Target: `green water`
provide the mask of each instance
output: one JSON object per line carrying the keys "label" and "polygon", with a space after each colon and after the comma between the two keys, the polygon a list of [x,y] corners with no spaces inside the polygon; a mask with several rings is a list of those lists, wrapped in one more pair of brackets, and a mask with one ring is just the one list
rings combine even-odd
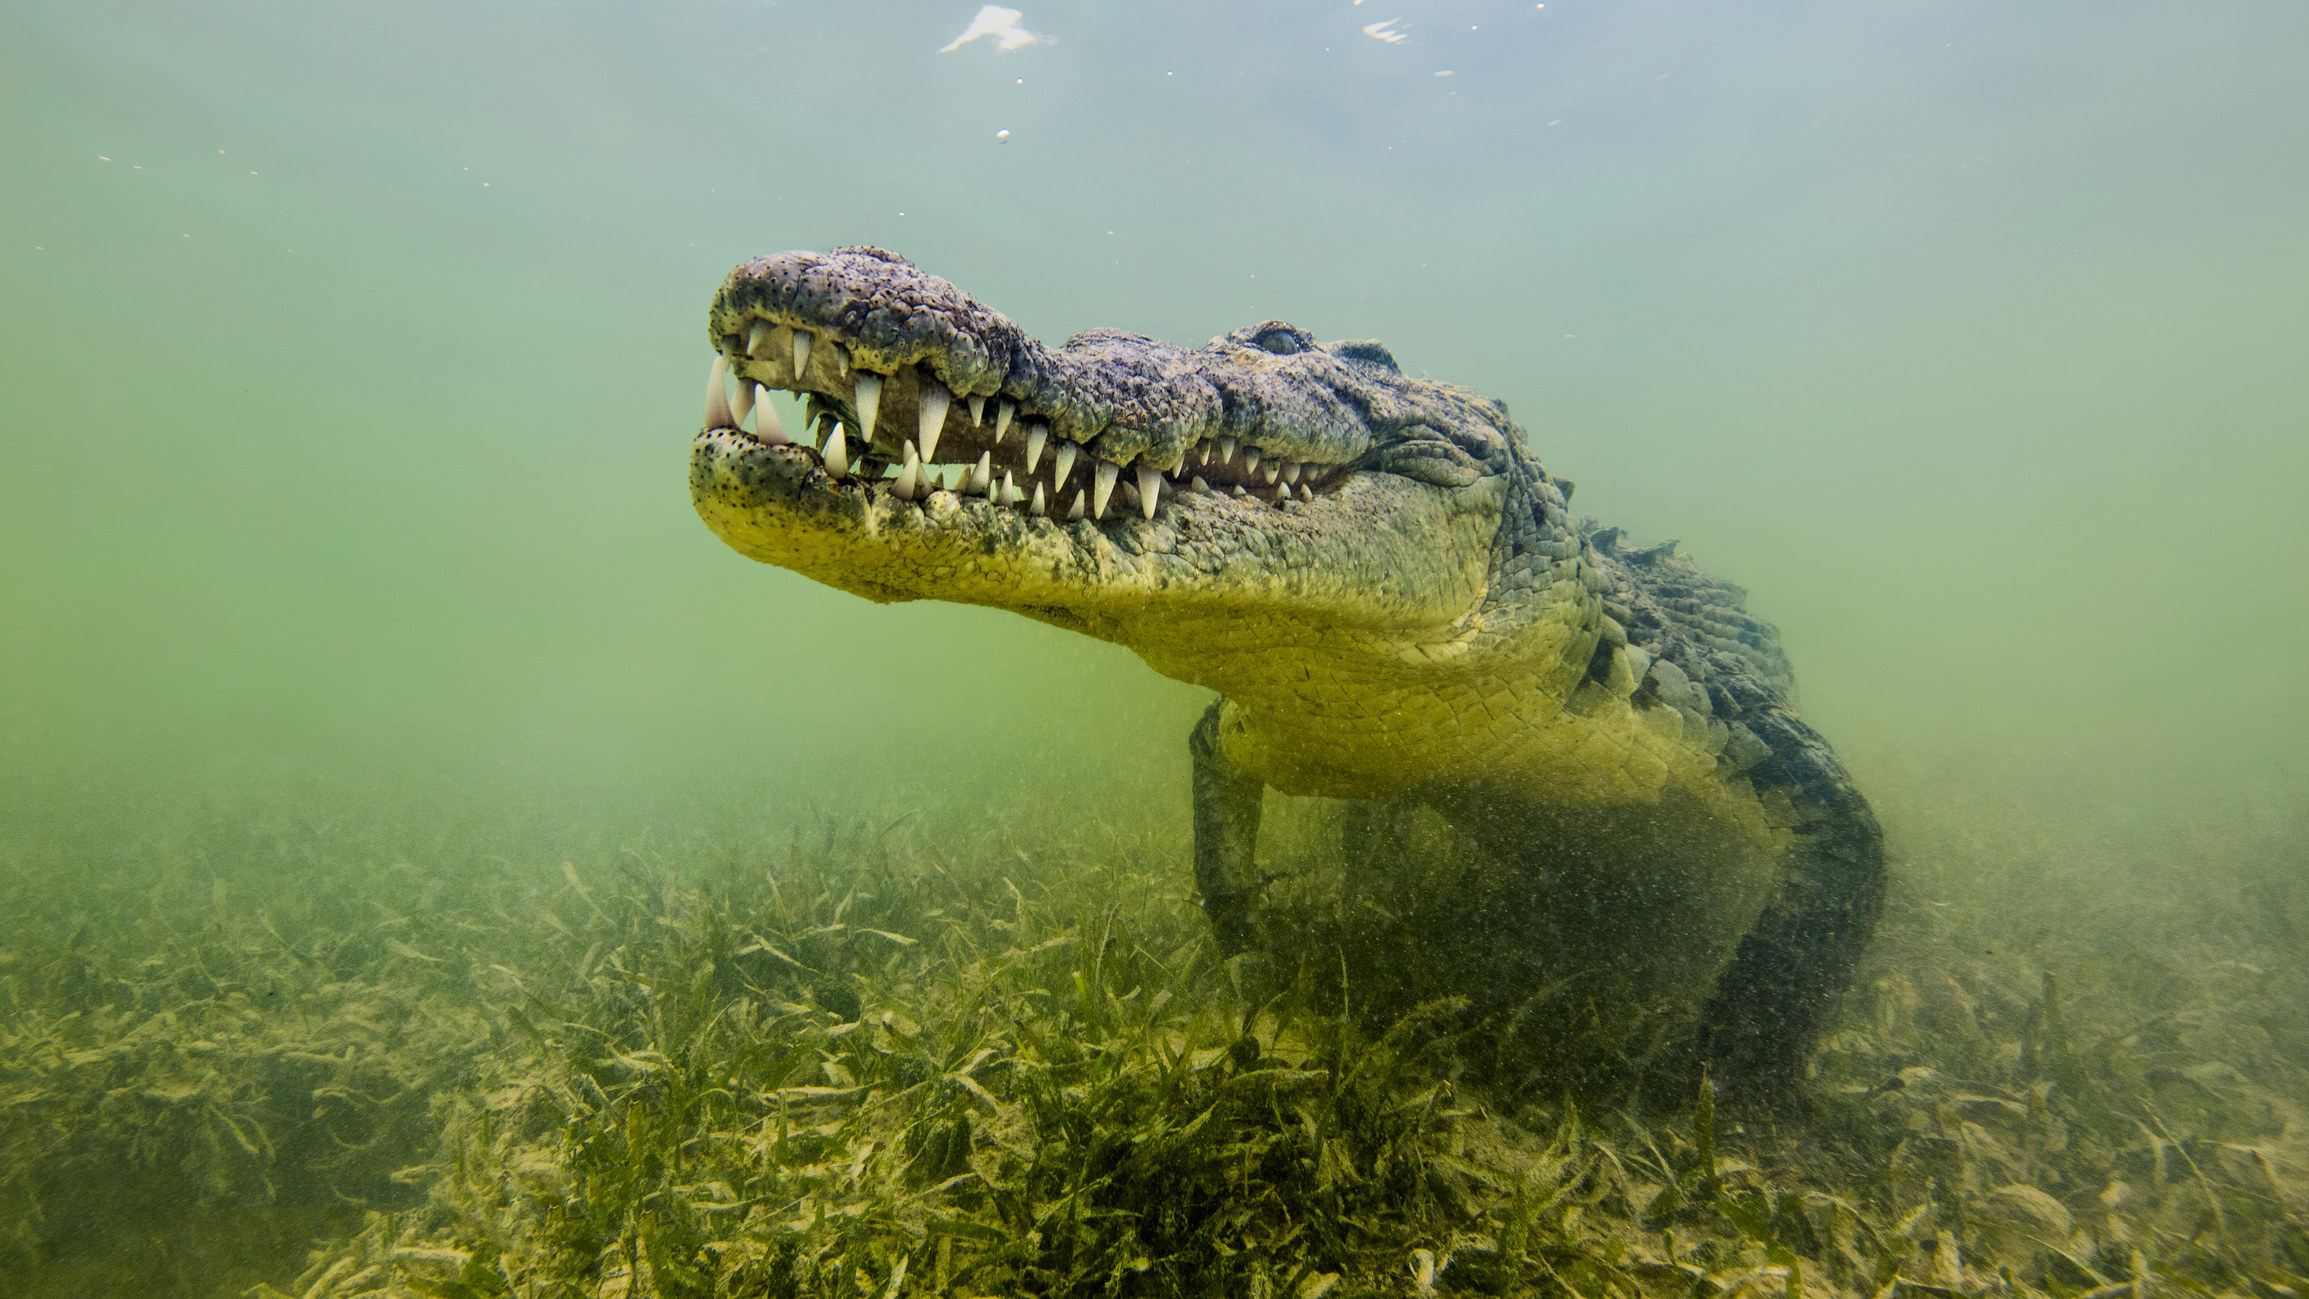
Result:
{"label": "green water", "polygon": [[[691,513],[685,454],[708,354],[703,317],[719,279],[748,255],[872,242],[907,254],[1050,341],[1108,324],[1188,343],[1270,316],[1330,337],[1379,337],[1413,370],[1507,400],[1580,507],[1646,537],[1674,537],[1782,628],[1808,720],[1835,744],[1886,821],[1899,876],[1890,950],[1921,952],[1918,985],[2007,939],[2052,942],[2114,1041],[2126,1022],[2298,1003],[2309,683],[2309,19],[2298,6],[1336,3],[1029,7],[1020,21],[1057,39],[999,52],[990,39],[940,54],[973,4],[695,6],[19,4],[0,14],[0,857],[11,1087],[25,1087],[34,1020],[97,1012],[117,985],[58,980],[59,951],[121,973],[236,925],[257,933],[250,906],[301,917],[285,946],[462,901],[504,916],[636,851],[674,875],[747,858],[795,829],[903,821],[930,862],[979,878],[1058,845],[1168,881],[1182,898],[1187,822],[1184,733],[1207,699],[1125,653],[991,610],[915,603],[881,608],[738,558]],[[2233,1065],[2255,1084],[2256,1133],[2289,1132],[2309,1056],[2279,1025]],[[207,1213],[298,1198],[360,1208],[358,1192],[159,1181],[196,1235]],[[136,1284],[293,1287],[305,1242]],[[102,1246],[54,1225],[7,1224],[10,1275]],[[2171,992],[2156,961],[2296,981]],[[2303,1215],[2297,1130],[2264,1197]],[[119,1169],[177,1168],[181,1152],[122,1153]],[[2006,971],[2032,992],[2048,947]],[[454,1069],[403,1079],[450,1096]]]}

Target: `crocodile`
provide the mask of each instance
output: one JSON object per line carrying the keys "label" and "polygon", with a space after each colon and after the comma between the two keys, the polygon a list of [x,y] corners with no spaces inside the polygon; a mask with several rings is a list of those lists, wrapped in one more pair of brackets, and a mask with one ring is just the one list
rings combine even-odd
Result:
{"label": "crocodile", "polygon": [[[706,415],[688,466],[694,508],[739,553],[877,602],[933,599],[996,607],[1130,648],[1158,673],[1218,692],[1190,734],[1193,881],[1222,955],[1258,954],[1268,908],[1255,859],[1265,792],[1425,810],[1497,860],[1532,864],[1515,909],[1543,918],[1536,944],[1609,933],[1637,996],[1685,1000],[1682,1059],[1725,1089],[1770,1103],[1800,1096],[1809,1059],[1875,926],[1886,886],[1880,825],[1838,758],[1794,710],[1791,671],[1773,626],[1747,612],[1744,589],[1706,575],[1671,543],[1646,546],[1567,508],[1574,484],[1545,470],[1503,402],[1404,371],[1379,341],[1326,341],[1274,319],[1233,331],[1194,351],[1121,329],[1092,329],[1055,348],[894,252],[856,247],[753,258],[731,271],[710,304]],[[802,424],[788,432],[767,397],[775,389],[799,396]]]}

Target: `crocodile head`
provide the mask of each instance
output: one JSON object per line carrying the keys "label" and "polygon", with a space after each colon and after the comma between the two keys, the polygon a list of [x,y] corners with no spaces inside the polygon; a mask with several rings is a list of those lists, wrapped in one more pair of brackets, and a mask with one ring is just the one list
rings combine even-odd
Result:
{"label": "crocodile head", "polygon": [[[1195,351],[1124,331],[1091,330],[1052,350],[948,283],[879,248],[762,257],[735,268],[712,301],[708,338],[716,353],[691,467],[692,500],[705,523],[738,552],[876,601],[935,599],[999,607],[1130,647],[1167,676],[1217,689],[1247,707],[1338,707],[1341,679],[1472,667],[1538,627],[1534,608],[1501,611],[1503,569],[1528,545],[1565,545],[1564,489],[1541,471],[1501,402],[1404,372],[1376,341],[1323,342],[1279,320],[1238,329]],[[807,426],[782,428],[763,388],[801,393]],[[1593,639],[1540,656],[1571,659],[1557,702],[1584,670]]]}

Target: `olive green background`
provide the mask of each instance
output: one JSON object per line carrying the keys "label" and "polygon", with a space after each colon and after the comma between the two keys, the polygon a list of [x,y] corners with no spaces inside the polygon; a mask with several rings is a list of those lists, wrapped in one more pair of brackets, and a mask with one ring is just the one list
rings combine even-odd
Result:
{"label": "olive green background", "polygon": [[[1203,700],[1116,651],[984,609],[869,605],[729,554],[689,514],[683,465],[707,360],[704,305],[728,265],[761,251],[867,241],[899,249],[1051,339],[1105,324],[1190,342],[1274,315],[1330,336],[1383,337],[1407,366],[1505,398],[1584,508],[1647,537],[1675,537],[1782,626],[1807,707],[1885,811],[1897,853],[1947,850],[1987,871],[2171,869],[2172,855],[2252,842],[2289,818],[2303,786],[2309,454],[2309,80],[2309,12],[2287,4],[1376,4],[1029,6],[1022,22],[1056,44],[934,52],[969,22],[972,4],[445,5],[135,4],[12,5],[0,25],[0,836],[88,846],[283,810],[537,851],[939,806],[1156,817],[1187,833],[1183,733]],[[1389,17],[1409,39],[1389,45],[1357,30]]]}

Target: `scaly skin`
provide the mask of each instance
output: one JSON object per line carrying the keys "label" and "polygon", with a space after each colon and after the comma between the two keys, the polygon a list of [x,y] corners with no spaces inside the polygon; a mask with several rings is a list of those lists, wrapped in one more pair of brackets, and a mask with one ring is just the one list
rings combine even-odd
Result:
{"label": "scaly skin", "polygon": [[[1229,955],[1258,944],[1258,896],[1253,864],[1262,791],[1432,807],[1468,838],[1575,891],[1615,880],[1674,923],[1631,956],[1634,995],[1696,1006],[1692,1051],[1725,1085],[1765,1101],[1794,1098],[1807,1056],[1874,924],[1883,890],[1880,830],[1838,761],[1791,709],[1789,672],[1772,627],[1746,615],[1741,589],[1709,578],[1667,546],[1641,549],[1565,508],[1571,485],[1546,473],[1501,402],[1403,373],[1376,342],[1322,343],[1279,321],[1236,331],[1195,352],[1119,331],[1092,331],[1055,350],[893,253],[860,248],[759,258],[732,271],[710,308],[709,340],[741,379],[809,394],[813,434],[799,443],[739,429],[717,391],[692,453],[691,486],[698,513],[735,550],[880,602],[928,598],[996,606],[1130,647],[1159,672],[1220,694],[1193,734],[1196,883]],[[951,394],[931,460],[992,467],[992,489],[933,490],[880,476],[917,434],[921,409]],[[859,439],[862,376],[882,376],[871,443]],[[851,470],[837,477],[815,444],[839,420]],[[1121,466],[1103,519],[1094,508],[1099,461]],[[1081,447],[1063,482],[1051,475],[1062,442]],[[1141,467],[1161,474],[1151,510],[1136,488]],[[1026,473],[1028,432],[1049,429],[1033,473]],[[1275,464],[1295,465],[1299,487],[1264,480]],[[797,333],[810,338],[805,368],[795,370]],[[1085,517],[1060,517],[1079,490]]]}

